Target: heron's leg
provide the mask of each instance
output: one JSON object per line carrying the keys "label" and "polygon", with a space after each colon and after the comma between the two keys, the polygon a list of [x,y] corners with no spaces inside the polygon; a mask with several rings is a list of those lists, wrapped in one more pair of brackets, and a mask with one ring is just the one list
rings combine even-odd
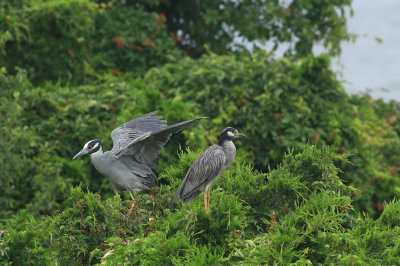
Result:
{"label": "heron's leg", "polygon": [[130,197],[131,195],[132,201],[133,201],[128,213],[128,217],[130,217],[131,214],[134,208],[135,208],[136,200],[133,196],[131,192],[129,190]]}
{"label": "heron's leg", "polygon": [[206,213],[208,214],[210,213],[209,202],[210,195],[209,192],[210,194],[210,189],[207,189],[209,190],[204,191],[204,202]]}
{"label": "heron's leg", "polygon": [[209,189],[207,193],[207,205],[208,213],[210,213],[210,190],[212,189]]}
{"label": "heron's leg", "polygon": [[133,201],[135,202],[135,199],[132,194],[130,190],[129,193]]}
{"label": "heron's leg", "polygon": [[207,213],[207,195],[205,190],[203,194],[204,203],[204,207]]}

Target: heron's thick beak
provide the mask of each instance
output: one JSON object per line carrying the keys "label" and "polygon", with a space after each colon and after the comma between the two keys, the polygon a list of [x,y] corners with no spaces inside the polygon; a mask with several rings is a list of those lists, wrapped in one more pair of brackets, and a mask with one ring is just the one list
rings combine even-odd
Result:
{"label": "heron's thick beak", "polygon": [[247,136],[243,134],[238,132],[236,135],[237,138],[249,138]]}
{"label": "heron's thick beak", "polygon": [[87,154],[87,153],[86,149],[83,149],[75,155],[72,160],[74,160],[82,156]]}

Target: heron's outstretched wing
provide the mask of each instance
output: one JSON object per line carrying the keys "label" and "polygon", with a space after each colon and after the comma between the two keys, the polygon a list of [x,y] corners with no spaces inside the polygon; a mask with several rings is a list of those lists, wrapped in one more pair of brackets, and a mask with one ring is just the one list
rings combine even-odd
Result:
{"label": "heron's outstretched wing", "polygon": [[178,191],[177,195],[186,205],[190,202],[204,189],[205,185],[212,181],[222,173],[224,165],[226,159],[225,154],[220,146],[214,144],[202,153],[195,161],[189,169]]}
{"label": "heron's outstretched wing", "polygon": [[[169,140],[172,133],[178,132],[190,126],[191,126],[199,120],[206,118],[204,117],[182,122],[168,126],[164,123],[160,124],[161,120],[155,119],[152,117],[146,117],[146,123],[139,121],[134,129],[129,129],[130,132],[124,133],[124,145],[112,149],[113,154],[118,157],[124,156],[128,156],[132,158],[136,161],[150,166],[154,165],[163,147]],[[150,118],[159,122],[150,121]],[[122,138],[118,136],[118,140]],[[143,123],[146,127],[142,126]],[[126,126],[125,128],[122,130],[126,130]],[[130,121],[126,123],[132,122]]]}
{"label": "heron's outstretched wing", "polygon": [[155,111],[129,121],[119,126],[112,131],[111,136],[113,143],[112,153],[115,154],[122,150],[124,150],[129,143],[138,138],[145,138],[150,132],[158,130],[167,127],[165,120],[161,120],[162,116],[152,116],[159,111]]}

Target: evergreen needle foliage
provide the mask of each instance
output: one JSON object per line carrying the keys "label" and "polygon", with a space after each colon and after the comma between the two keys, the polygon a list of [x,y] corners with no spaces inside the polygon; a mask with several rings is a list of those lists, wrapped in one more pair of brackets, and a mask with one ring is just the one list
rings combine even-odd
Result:
{"label": "evergreen needle foliage", "polygon": [[356,216],[350,194],[355,188],[344,185],[338,177],[334,161],[338,159],[329,147],[309,145],[300,153],[288,152],[279,167],[270,171],[267,175],[258,172],[246,163],[236,163],[218,179],[211,191],[211,215],[206,215],[201,197],[186,206],[181,203],[171,204],[178,187],[178,181],[183,178],[185,170],[200,152],[181,152],[178,164],[167,167],[161,174],[162,180],[170,185],[161,185],[150,192],[137,195],[137,204],[131,217],[127,216],[130,200],[123,200],[118,196],[104,200],[96,193],[86,192],[79,186],[71,188],[71,193],[62,210],[54,212],[51,216],[34,217],[25,210],[20,211],[14,218],[5,222],[4,227],[7,232],[2,236],[0,261],[4,263],[29,264],[127,264],[161,265],[249,264],[261,264],[315,263],[331,264],[362,263],[395,264],[399,262],[400,226],[398,217],[400,206],[398,201],[389,202],[380,218],[374,222],[371,218]]}

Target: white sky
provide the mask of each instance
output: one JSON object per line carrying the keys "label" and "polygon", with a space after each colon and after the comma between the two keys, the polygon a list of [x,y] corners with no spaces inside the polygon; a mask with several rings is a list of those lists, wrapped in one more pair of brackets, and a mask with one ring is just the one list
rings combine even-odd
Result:
{"label": "white sky", "polygon": [[[348,30],[359,35],[355,43],[342,43],[342,54],[333,65],[333,69],[342,72],[342,78],[345,82],[345,87],[348,92],[364,92],[368,90],[370,95],[376,98],[383,98],[386,100],[394,99],[400,102],[400,0],[353,0],[353,4],[354,16],[348,20]],[[381,38],[384,42],[378,43],[375,39],[376,37]]]}

